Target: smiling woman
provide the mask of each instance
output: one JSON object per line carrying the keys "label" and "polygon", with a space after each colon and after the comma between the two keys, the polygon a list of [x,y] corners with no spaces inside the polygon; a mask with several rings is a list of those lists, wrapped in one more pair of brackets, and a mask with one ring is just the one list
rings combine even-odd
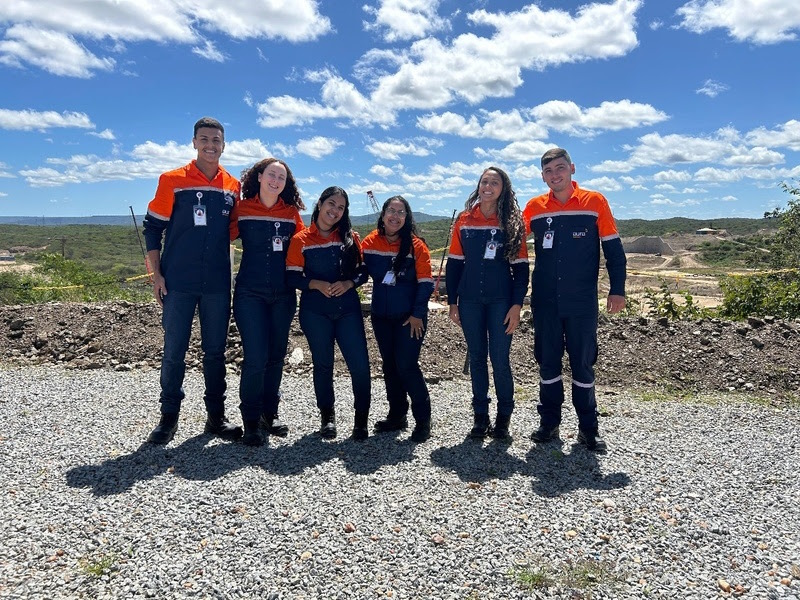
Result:
{"label": "smiling woman", "polygon": [[288,427],[278,416],[284,357],[286,353],[290,327],[296,308],[296,293],[287,283],[286,260],[290,240],[305,227],[298,211],[305,209],[292,171],[285,162],[276,158],[268,158],[260,161],[242,173],[241,183],[243,200],[237,203],[231,216],[230,239],[241,238],[243,253],[234,291],[233,314],[241,336],[244,354],[241,374],[240,395],[244,432],[243,442],[247,445],[262,446],[265,440],[261,431],[281,437],[288,435]]}
{"label": "smiling woman", "polygon": [[430,254],[424,241],[416,235],[416,228],[410,205],[403,196],[395,196],[386,200],[379,215],[376,229],[366,236],[362,245],[365,263],[374,283],[370,311],[373,330],[381,356],[383,373],[389,407],[388,415],[374,424],[377,432],[397,431],[407,428],[408,397],[411,397],[411,409],[416,424],[410,438],[416,443],[429,439],[431,427],[431,407],[428,389],[419,365],[419,358],[428,320],[428,300],[433,290]]}
{"label": "smiling woman", "polygon": [[[472,401],[474,420],[471,437],[481,439],[489,435],[502,441],[510,440],[509,425],[514,406],[514,389],[510,361],[512,335],[519,323],[522,304],[527,291],[529,268],[524,226],[514,190],[507,172],[493,166],[484,170],[475,189],[470,195],[454,226],[446,270],[450,320],[461,326],[468,347],[473,396]],[[497,417],[493,428],[489,414],[489,386],[488,359],[492,362],[494,384],[497,397]]]}
{"label": "smiling woman", "polygon": [[335,419],[333,376],[334,372],[334,344],[338,344],[351,375],[355,409],[353,439],[361,441],[368,437],[368,421],[371,399],[369,359],[363,318],[356,288],[366,282],[367,274],[363,262],[360,240],[352,228],[349,213],[349,198],[345,190],[337,186],[330,186],[323,191],[314,207],[311,226],[292,238],[286,264],[288,283],[301,291],[299,317],[299,323],[307,339],[312,356],[314,388],[321,419],[320,434],[324,439],[334,439],[337,434]]}

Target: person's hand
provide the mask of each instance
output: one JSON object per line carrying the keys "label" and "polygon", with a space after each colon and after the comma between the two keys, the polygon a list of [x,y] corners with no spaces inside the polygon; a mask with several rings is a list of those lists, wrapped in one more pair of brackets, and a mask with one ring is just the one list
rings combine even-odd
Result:
{"label": "person's hand", "polygon": [[309,281],[309,289],[318,291],[327,297],[330,297],[329,289],[330,287],[330,283],[325,281],[313,279]]}
{"label": "person's hand", "polygon": [[625,296],[617,295],[609,295],[607,299],[607,310],[609,314],[613,314],[617,313],[621,311],[625,308],[626,304],[626,300]]}
{"label": "person's hand", "polygon": [[425,329],[422,319],[412,316],[410,316],[403,324],[403,326],[410,325],[410,336],[421,340]]}
{"label": "person's hand", "polygon": [[457,304],[450,304],[449,307],[449,317],[451,321],[460,326],[461,325],[460,320],[459,310]]}
{"label": "person's hand", "polygon": [[346,292],[351,289],[355,288],[355,283],[351,280],[341,280],[330,284],[328,291],[328,297],[335,297],[342,296]]}
{"label": "person's hand", "polygon": [[511,335],[517,327],[520,321],[521,305],[516,304],[511,306],[503,322],[503,324],[507,325],[505,332],[507,335]]}
{"label": "person's hand", "polygon": [[159,305],[159,306],[163,307],[163,299],[167,294],[167,290],[164,277],[159,272],[158,274],[154,273],[152,276],[153,280],[153,294]]}

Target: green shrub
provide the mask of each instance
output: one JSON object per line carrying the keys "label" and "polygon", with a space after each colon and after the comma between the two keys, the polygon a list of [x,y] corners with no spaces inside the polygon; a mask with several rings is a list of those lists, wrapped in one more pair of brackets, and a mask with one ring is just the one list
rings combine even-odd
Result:
{"label": "green shrub", "polygon": [[687,291],[677,291],[678,295],[683,298],[683,302],[678,302],[669,289],[669,284],[662,279],[659,289],[646,288],[644,292],[645,304],[649,307],[648,314],[658,318],[665,317],[670,320],[689,320],[705,318],[715,315],[715,310],[701,307],[694,303],[692,295]]}
{"label": "green shrub", "polygon": [[64,258],[59,254],[39,254],[39,261],[32,274],[6,273],[0,274],[0,302],[4,304],[26,304],[53,301],[87,302],[120,299],[131,300],[145,300],[149,298],[148,287],[141,284],[123,284],[120,278],[98,272],[82,263]]}
{"label": "green shrub", "polygon": [[793,318],[800,317],[800,277],[792,271],[764,274],[728,276],[721,279],[720,284],[723,294],[723,303],[720,309],[720,314],[725,317],[735,319],[743,319],[752,315],[771,315],[781,318]]}

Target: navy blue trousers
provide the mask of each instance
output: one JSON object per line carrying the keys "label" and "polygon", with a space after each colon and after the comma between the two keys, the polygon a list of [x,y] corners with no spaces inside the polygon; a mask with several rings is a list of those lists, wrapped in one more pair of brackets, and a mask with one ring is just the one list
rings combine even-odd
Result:
{"label": "navy blue trousers", "polygon": [[[410,336],[410,325],[403,326],[404,318],[383,318],[372,315],[371,320],[374,333],[382,360],[382,368],[389,407],[389,415],[393,418],[401,419],[406,416],[409,407],[408,396],[411,400],[411,410],[416,422],[430,421],[431,409],[429,393],[418,362],[424,336],[417,338]],[[427,317],[422,320],[427,329]]]}
{"label": "navy blue trousers", "polygon": [[277,415],[280,396],[280,388],[291,323],[295,313],[297,301],[294,290],[282,293],[260,291],[237,287],[234,294],[233,313],[242,340],[243,352],[240,386],[240,410],[244,421],[258,420],[262,414]]}
{"label": "navy blue trousers", "polygon": [[562,359],[566,348],[572,373],[572,401],[581,429],[596,430],[598,426],[594,369],[597,358],[597,314],[577,317],[561,317],[553,311],[535,309],[533,313],[534,331],[534,356],[539,366],[540,382],[539,403],[537,407],[542,427],[553,428],[561,423],[561,408],[564,401],[564,384],[562,376]]}

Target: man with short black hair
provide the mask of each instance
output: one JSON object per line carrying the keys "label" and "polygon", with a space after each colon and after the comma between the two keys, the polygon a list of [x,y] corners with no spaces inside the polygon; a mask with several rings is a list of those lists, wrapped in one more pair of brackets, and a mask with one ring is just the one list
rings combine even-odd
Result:
{"label": "man with short black hair", "polygon": [[540,379],[539,405],[540,425],[531,437],[535,442],[544,442],[558,437],[564,393],[562,358],[566,347],[572,373],[572,401],[578,417],[578,441],[592,451],[604,452],[607,444],[599,437],[595,391],[594,365],[597,357],[598,290],[600,248],[604,254],[610,281],[610,291],[605,305],[611,315],[625,308],[626,257],[608,202],[601,193],[580,188],[572,179],[575,167],[567,151],[559,147],[546,151],[541,160],[542,176],[550,191],[529,201],[522,214],[527,228],[534,235],[535,253],[531,295],[534,329],[534,356],[539,365]]}
{"label": "man with short black hair", "polygon": [[160,379],[161,420],[147,440],[152,443],[166,444],[173,438],[178,426],[178,415],[184,395],[185,356],[188,349],[195,311],[199,314],[205,385],[204,401],[208,415],[204,431],[232,441],[242,436],[242,429],[229,424],[224,412],[225,392],[225,352],[230,312],[231,269],[229,247],[229,217],[240,192],[239,182],[218,163],[225,146],[223,125],[215,119],[204,117],[195,123],[192,143],[198,157],[186,166],[161,174],[154,198],[149,204],[143,227],[153,279],[153,294],[163,309],[164,346]]}

